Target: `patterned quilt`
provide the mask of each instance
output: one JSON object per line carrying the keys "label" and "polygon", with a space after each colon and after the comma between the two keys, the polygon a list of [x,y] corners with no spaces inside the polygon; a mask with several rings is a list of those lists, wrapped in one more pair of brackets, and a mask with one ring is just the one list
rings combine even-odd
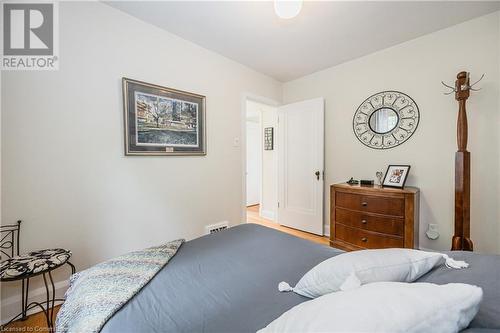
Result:
{"label": "patterned quilt", "polygon": [[182,238],[163,245],[129,253],[96,265],[88,269],[73,275],[70,280],[70,286],[66,293],[66,299],[57,316],[56,323],[56,332],[65,333],[88,333],[99,332],[105,324],[124,304],[141,290],[169,261],[176,253],[184,241]]}

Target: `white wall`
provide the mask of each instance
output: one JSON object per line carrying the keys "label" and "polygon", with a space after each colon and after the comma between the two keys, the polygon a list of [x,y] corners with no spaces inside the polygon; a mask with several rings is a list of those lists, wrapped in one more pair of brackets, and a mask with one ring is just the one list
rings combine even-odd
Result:
{"label": "white wall", "polygon": [[262,163],[261,133],[260,116],[255,119],[247,119],[246,124],[246,181],[246,205],[248,206],[260,204],[262,177]]}
{"label": "white wall", "polygon": [[[283,97],[285,103],[321,96],[326,97],[325,126],[325,141],[326,185],[342,182],[351,177],[375,180],[375,171],[385,170],[388,164],[412,164],[408,184],[421,187],[421,226],[420,247],[443,250],[450,249],[453,227],[454,205],[454,154],[456,150],[456,121],[458,107],[453,95],[444,96],[441,80],[453,83],[456,73],[462,70],[470,71],[473,79],[486,72],[486,77],[479,85],[482,90],[473,94],[468,103],[469,140],[472,162],[471,212],[472,236],[477,252],[500,252],[499,222],[500,214],[497,208],[499,200],[499,103],[499,72],[500,50],[499,13],[497,12],[449,28],[284,84]],[[352,129],[352,117],[358,105],[369,96],[382,90],[398,90],[409,94],[419,105],[421,117],[420,125],[413,137],[399,147],[385,151],[373,150],[361,144],[356,138]],[[439,224],[441,236],[437,241],[430,241],[423,235],[429,222]],[[329,190],[325,189],[325,221],[329,222]]]}
{"label": "white wall", "polygon": [[[205,225],[224,220],[237,225],[241,220],[242,184],[242,164],[241,147],[233,147],[234,137],[241,137],[241,98],[245,92],[281,101],[281,84],[277,81],[98,2],[60,2],[60,70],[51,72],[2,72],[2,224],[24,219],[21,240],[21,250],[54,247],[70,248],[73,252],[73,261],[79,270],[124,252],[157,244],[181,237],[192,238],[202,235]],[[208,153],[206,157],[125,157],[123,151],[123,118],[121,80],[122,76],[206,95]],[[6,304],[19,286],[2,284],[2,306]],[[67,274],[60,273],[57,279],[67,279]],[[4,308],[1,315],[6,318],[10,313]]]}

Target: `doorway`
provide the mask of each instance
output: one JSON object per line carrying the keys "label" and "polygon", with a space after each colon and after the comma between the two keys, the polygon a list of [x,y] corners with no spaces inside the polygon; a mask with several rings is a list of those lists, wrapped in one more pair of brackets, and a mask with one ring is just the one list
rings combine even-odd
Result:
{"label": "doorway", "polygon": [[245,213],[245,222],[257,219],[264,219],[270,223],[276,223],[277,207],[277,157],[275,137],[277,122],[277,107],[270,103],[266,103],[252,99],[245,99],[245,120],[244,124],[245,130]]}
{"label": "doorway", "polygon": [[324,231],[323,219],[324,183],[323,171],[324,155],[324,98],[317,98],[280,106],[251,98],[243,98],[242,130],[245,142],[243,152],[243,222],[256,222],[256,220],[295,229],[322,236]]}

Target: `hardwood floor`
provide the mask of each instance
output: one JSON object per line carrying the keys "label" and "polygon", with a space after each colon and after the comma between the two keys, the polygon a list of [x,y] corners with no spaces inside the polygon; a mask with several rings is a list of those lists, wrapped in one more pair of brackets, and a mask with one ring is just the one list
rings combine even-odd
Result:
{"label": "hardwood floor", "polygon": [[312,241],[324,245],[329,245],[329,237],[320,236],[288,227],[282,226],[274,222],[259,216],[259,204],[254,206],[249,206],[247,209],[247,222],[251,223],[255,223],[261,225],[281,231],[292,235]]}
{"label": "hardwood floor", "polygon": [[[315,242],[324,245],[329,245],[329,241],[328,237],[324,237],[291,228],[285,227],[259,216],[259,205],[248,207],[247,212],[247,222],[254,223],[281,231],[289,234]],[[26,321],[17,321],[7,326],[3,331],[6,332],[48,332],[48,330],[45,317],[43,313],[35,313],[37,314],[30,315]],[[54,313],[54,320],[55,322],[55,317],[60,307],[61,306],[56,306]]]}
{"label": "hardwood floor", "polygon": [[[49,332],[45,316],[42,312],[30,315],[24,322],[19,320],[12,323],[2,329],[2,332]],[[53,320],[55,325],[55,318],[59,310],[60,306],[56,306],[54,309],[54,318]]]}

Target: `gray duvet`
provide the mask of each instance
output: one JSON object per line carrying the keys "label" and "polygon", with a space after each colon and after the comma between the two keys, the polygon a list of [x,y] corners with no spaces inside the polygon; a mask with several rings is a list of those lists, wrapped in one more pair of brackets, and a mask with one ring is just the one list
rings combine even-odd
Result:
{"label": "gray duvet", "polygon": [[[109,320],[101,331],[106,333],[145,332],[254,332],[264,327],[290,308],[309,299],[293,293],[279,293],[277,286],[280,281],[287,281],[293,285],[310,269],[320,262],[343,252],[332,248],[315,244],[275,230],[253,224],[244,224],[216,234],[199,238],[185,243],[174,258],[133,298]],[[490,256],[453,251],[453,258],[465,260],[470,263],[470,268],[465,270],[452,270],[441,267],[434,270],[419,280],[441,284],[452,282],[470,283],[483,287],[484,299],[478,314],[465,333],[500,332],[500,256]],[[496,329],[491,331],[480,328]]]}

